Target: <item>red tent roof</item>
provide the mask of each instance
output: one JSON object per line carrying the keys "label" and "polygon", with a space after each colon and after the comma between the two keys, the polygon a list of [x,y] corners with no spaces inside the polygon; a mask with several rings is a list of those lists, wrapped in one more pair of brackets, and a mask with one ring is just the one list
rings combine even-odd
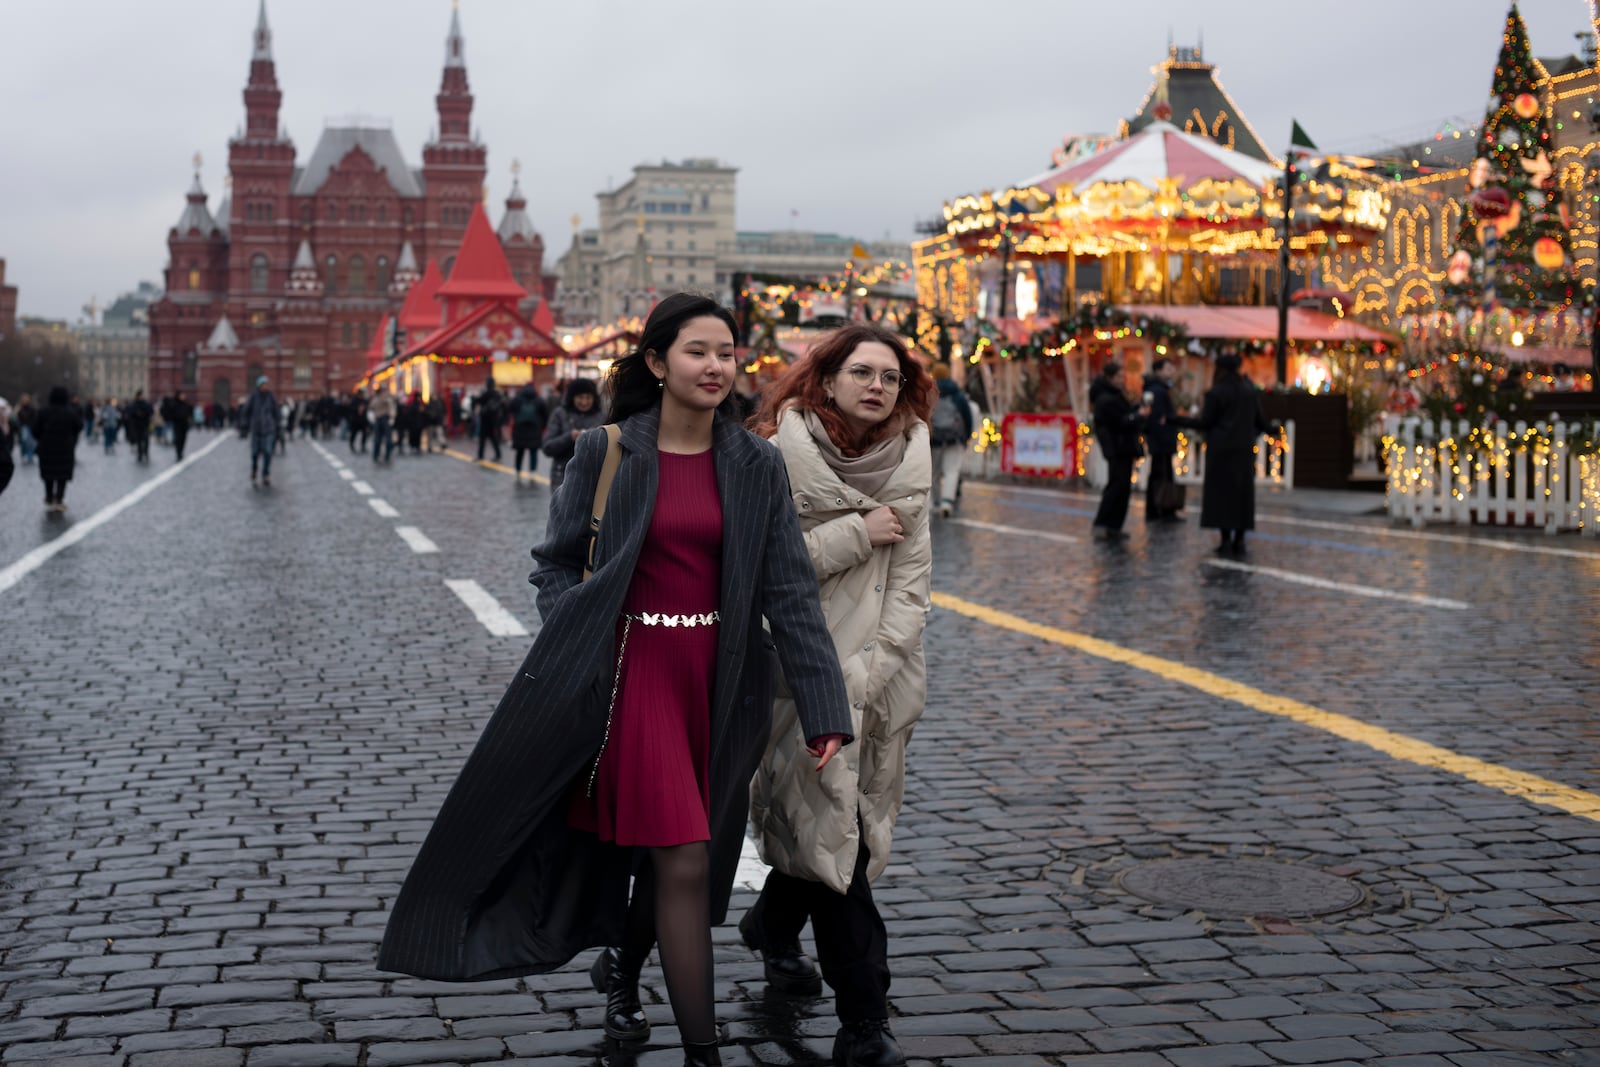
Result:
{"label": "red tent roof", "polygon": [[440,297],[491,298],[508,298],[515,301],[523,300],[528,294],[515,280],[498,239],[480,201],[475,203],[450,276],[438,292]]}
{"label": "red tent roof", "polygon": [[[1202,339],[1275,339],[1277,332],[1277,308],[1261,306],[1178,305],[1118,305],[1120,311],[1162,319],[1181,325],[1190,337]],[[1393,342],[1391,335],[1348,319],[1305,308],[1290,307],[1288,317],[1288,336],[1291,341],[1312,341],[1339,342],[1344,341]]]}
{"label": "red tent roof", "polygon": [[568,355],[559,343],[525,319],[513,307],[493,302],[482,304],[464,316],[436,330],[421,340],[407,346],[402,358],[430,354],[470,360],[477,359],[489,363],[499,357],[552,359]]}
{"label": "red tent roof", "polygon": [[554,316],[548,301],[541,300],[530,321],[533,326],[546,335],[553,335],[555,327]]}
{"label": "red tent roof", "polygon": [[378,329],[373,337],[365,354],[366,361],[369,372],[383,362],[388,355],[387,346],[391,317],[387,312],[380,321]]}
{"label": "red tent roof", "polygon": [[436,261],[431,258],[427,262],[424,274],[408,291],[399,314],[399,322],[405,330],[420,329],[434,330],[440,326],[442,321],[442,309],[437,297],[438,291],[444,283],[444,279]]}

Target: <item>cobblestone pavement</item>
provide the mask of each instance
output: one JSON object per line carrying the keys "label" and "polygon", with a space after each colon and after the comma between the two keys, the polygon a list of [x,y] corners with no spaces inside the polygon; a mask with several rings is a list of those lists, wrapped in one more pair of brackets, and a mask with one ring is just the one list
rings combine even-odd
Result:
{"label": "cobblestone pavement", "polygon": [[[1600,545],[1527,533],[1452,530],[1433,540],[1376,521],[1265,514],[1244,569],[1219,566],[1193,524],[1144,528],[1136,510],[1124,545],[1088,542],[1092,496],[971,484],[958,519],[936,530],[935,588],[949,597],[1158,657],[1141,668],[942,608],[929,621],[930,709],[917,734],[895,859],[878,888],[892,935],[894,1028],[918,1061],[1100,1067],[1376,1064],[1395,1067],[1600,1063],[1600,632]],[[582,963],[546,977],[458,986],[397,978],[372,968],[387,906],[437,806],[529,638],[492,636],[444,581],[471,580],[533,630],[529,548],[542,531],[549,490],[447,456],[401,457],[381,468],[336,442],[292,444],[267,491],[249,488],[246,444],[227,439],[143,499],[22,577],[6,592],[0,680],[0,1063],[134,1066],[616,1062]],[[835,1025],[828,1002],[770,995],[731,927],[717,930],[718,991],[730,1065],[825,1060]],[[1559,782],[1592,814],[1543,806],[1440,765],[1427,766],[1186,683],[1191,667],[1470,758]],[[28,468],[0,501],[0,569],[172,465],[167,449],[147,468],[85,448],[66,520],[44,518]],[[650,1067],[678,1060],[658,969],[644,975],[655,1040],[637,1059]]]}

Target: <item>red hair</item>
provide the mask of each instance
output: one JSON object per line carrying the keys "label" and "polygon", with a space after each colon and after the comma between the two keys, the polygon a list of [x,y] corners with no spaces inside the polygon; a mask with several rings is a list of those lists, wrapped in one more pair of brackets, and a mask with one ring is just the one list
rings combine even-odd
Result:
{"label": "red hair", "polygon": [[[854,322],[825,335],[765,390],[759,411],[748,423],[750,430],[768,439],[776,434],[778,417],[786,407],[795,406],[815,413],[842,454],[859,455],[894,432],[906,432],[912,419],[927,422],[933,409],[936,390],[931,376],[910,354],[901,336],[874,323]],[[889,417],[875,425],[858,441],[822,386],[825,380],[836,374],[861,343],[882,343],[893,351],[904,379]]]}

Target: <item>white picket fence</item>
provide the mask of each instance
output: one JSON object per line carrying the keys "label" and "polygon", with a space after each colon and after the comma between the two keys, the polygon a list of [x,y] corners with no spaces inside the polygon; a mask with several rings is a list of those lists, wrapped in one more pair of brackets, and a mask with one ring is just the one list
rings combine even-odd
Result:
{"label": "white picket fence", "polygon": [[[1258,439],[1255,458],[1257,487],[1294,488],[1295,421],[1287,420],[1282,435]],[[1206,452],[1204,442],[1191,432],[1184,432],[1180,438],[1180,450],[1174,457],[1175,480],[1181,484],[1203,484]],[[1108,466],[1096,441],[1091,445],[1085,464],[1086,478],[1092,488],[1102,488],[1108,480]],[[1135,465],[1135,486],[1142,490],[1148,482],[1149,464],[1141,460]]]}
{"label": "white picket fence", "polygon": [[1542,527],[1550,535],[1562,530],[1579,530],[1589,536],[1600,536],[1600,457],[1574,452],[1568,444],[1569,432],[1577,430],[1564,422],[1536,424],[1532,435],[1524,422],[1477,429],[1464,420],[1436,426],[1430,418],[1390,416],[1386,420],[1389,517],[1420,527],[1428,523],[1487,524]]}

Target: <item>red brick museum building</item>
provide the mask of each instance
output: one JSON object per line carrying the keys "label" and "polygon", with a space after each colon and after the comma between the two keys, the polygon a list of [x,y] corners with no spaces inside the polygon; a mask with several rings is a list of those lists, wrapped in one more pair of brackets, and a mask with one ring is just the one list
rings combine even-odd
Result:
{"label": "red brick museum building", "polygon": [[[397,310],[431,258],[448,277],[473,208],[483,197],[487,148],[475,139],[459,14],[452,15],[437,106],[437,134],[423,149],[421,168],[410,167],[389,127],[328,126],[303,165],[278,119],[281,101],[265,7],[262,0],[244,96],[246,126],[229,144],[230,191],[214,216],[197,175],[178,223],[169,232],[165,296],[150,309],[150,383],[157,397],[181,388],[197,403],[237,403],[260,374],[267,374],[278,397],[299,398],[347,388],[366,371],[366,355],[384,316]],[[528,304],[547,300],[556,278],[543,275],[543,243],[527,215],[521,190],[515,183],[496,232],[514,277],[529,294]]]}

